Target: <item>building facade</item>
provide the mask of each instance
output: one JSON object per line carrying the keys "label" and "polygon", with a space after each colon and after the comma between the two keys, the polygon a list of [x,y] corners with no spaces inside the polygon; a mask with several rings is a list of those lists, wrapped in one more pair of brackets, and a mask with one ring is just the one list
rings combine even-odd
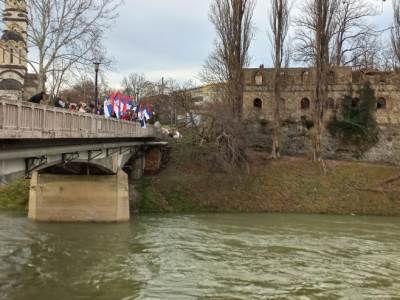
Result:
{"label": "building facade", "polygon": [[0,96],[18,97],[18,99],[24,98],[28,98],[37,92],[37,76],[34,74],[28,74],[28,47],[27,43],[28,15],[26,0],[4,0],[3,33],[0,42]]}
{"label": "building facade", "polygon": [[[337,67],[330,72],[329,79],[329,97],[326,102],[325,109],[325,120],[327,121],[335,114],[339,113],[344,96],[352,96],[355,104],[359,101],[359,96],[357,92],[362,86],[365,81],[369,81],[374,90],[377,101],[376,117],[378,124],[400,124],[400,75],[394,72],[364,71],[354,71],[348,67]],[[283,85],[283,91],[280,105],[281,119],[295,122],[307,118],[311,119],[314,106],[315,76],[315,69],[299,68],[291,68],[289,69],[282,69]],[[273,81],[274,69],[269,69],[260,68],[258,69],[246,69],[244,72],[245,85],[244,90],[244,109],[245,113],[250,114],[253,112],[257,112],[267,120],[272,121],[275,106]]]}
{"label": "building facade", "polygon": [[[324,121],[326,125],[336,114],[340,119],[340,112],[344,96],[351,96],[355,106],[360,101],[358,92],[365,82],[369,81],[375,92],[376,100],[376,119],[379,126],[379,142],[366,152],[361,152],[357,146],[345,145],[330,135],[326,129],[323,143],[324,147],[325,157],[336,159],[354,159],[371,162],[382,162],[400,165],[400,76],[397,72],[363,71],[355,71],[348,67],[336,67],[329,73],[329,95],[325,102]],[[279,104],[282,123],[282,136],[283,152],[292,155],[311,153],[311,135],[310,128],[307,128],[305,120],[312,120],[312,116],[315,105],[314,99],[315,83],[315,69],[309,68],[290,68],[281,70],[283,79],[281,100]],[[250,123],[249,136],[253,144],[268,149],[271,144],[271,128],[268,124],[272,122],[275,109],[273,78],[274,70],[261,68],[255,69],[244,69],[244,113],[248,120],[254,120]]]}

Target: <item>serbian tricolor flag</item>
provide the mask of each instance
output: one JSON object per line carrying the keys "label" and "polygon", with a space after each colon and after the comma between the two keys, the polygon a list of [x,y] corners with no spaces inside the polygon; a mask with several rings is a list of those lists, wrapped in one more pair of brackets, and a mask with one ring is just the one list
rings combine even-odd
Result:
{"label": "serbian tricolor flag", "polygon": [[114,99],[114,111],[116,115],[116,116],[119,120],[121,113],[121,101],[122,103],[119,93],[116,93]]}
{"label": "serbian tricolor flag", "polygon": [[128,109],[131,110],[133,108],[134,104],[132,97],[128,96]]}
{"label": "serbian tricolor flag", "polygon": [[111,111],[111,116],[114,116],[115,110],[115,98],[116,94],[114,93],[110,95],[110,99]]}
{"label": "serbian tricolor flag", "polygon": [[104,114],[106,118],[110,118],[112,115],[112,105],[109,97],[106,97],[104,103]]}
{"label": "serbian tricolor flag", "polygon": [[126,113],[126,112],[129,108],[128,107],[128,96],[123,96],[123,112]]}

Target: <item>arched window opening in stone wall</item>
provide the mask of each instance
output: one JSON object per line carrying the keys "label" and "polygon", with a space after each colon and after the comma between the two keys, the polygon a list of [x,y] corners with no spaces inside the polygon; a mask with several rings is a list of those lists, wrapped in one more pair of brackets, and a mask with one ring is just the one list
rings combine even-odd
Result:
{"label": "arched window opening in stone wall", "polygon": [[301,101],[301,109],[304,110],[309,110],[310,108],[310,100],[307,98],[303,98]]}
{"label": "arched window opening in stone wall", "polygon": [[253,103],[253,107],[256,109],[261,110],[263,105],[263,103],[261,99],[259,98],[255,98],[257,99],[254,99]]}
{"label": "arched window opening in stone wall", "polygon": [[360,103],[360,99],[358,98],[353,98],[352,101],[352,107],[358,107],[359,103]]}
{"label": "arched window opening in stone wall", "polygon": [[14,62],[14,50],[12,49],[10,49],[10,63],[13,64]]}
{"label": "arched window opening in stone wall", "polygon": [[378,110],[382,110],[386,109],[387,103],[386,104],[386,99],[382,97],[378,99],[377,104],[377,108]]}

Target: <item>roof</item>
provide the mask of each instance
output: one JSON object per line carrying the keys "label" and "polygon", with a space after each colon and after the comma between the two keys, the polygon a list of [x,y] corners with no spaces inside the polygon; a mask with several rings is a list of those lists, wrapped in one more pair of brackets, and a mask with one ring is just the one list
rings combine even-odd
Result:
{"label": "roof", "polygon": [[20,41],[24,42],[25,41],[21,34],[15,31],[8,30],[4,30],[2,35],[1,40],[8,41],[13,40],[11,41],[22,42]]}
{"label": "roof", "polygon": [[20,82],[14,79],[5,79],[0,82],[0,90],[22,90],[23,86]]}

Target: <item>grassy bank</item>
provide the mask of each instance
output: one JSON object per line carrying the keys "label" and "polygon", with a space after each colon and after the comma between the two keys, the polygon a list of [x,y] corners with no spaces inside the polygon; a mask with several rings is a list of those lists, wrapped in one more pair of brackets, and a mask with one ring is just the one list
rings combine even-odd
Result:
{"label": "grassy bank", "polygon": [[279,212],[302,213],[378,215],[400,215],[400,168],[370,164],[350,162],[326,161],[326,173],[320,164],[315,164],[304,158],[284,158],[278,161],[270,161],[266,153],[251,153],[252,159],[249,172],[234,172],[230,174],[215,173],[202,166],[195,163],[192,157],[190,144],[182,142],[173,146],[170,165],[157,176],[144,178],[138,186],[141,197],[140,209],[142,213],[185,212]]}
{"label": "grassy bank", "polygon": [[[287,157],[277,161],[270,161],[266,153],[256,152],[252,153],[249,171],[237,171],[229,174],[212,172],[207,166],[195,163],[190,143],[184,141],[177,143],[173,142],[170,163],[159,175],[142,179],[137,186],[140,197],[140,213],[170,213],[235,212],[273,212],[368,215],[400,215],[400,168],[380,165],[350,162],[326,161],[326,173],[320,164],[315,164],[304,158],[291,158]],[[22,211],[26,210],[29,194],[29,180],[20,180],[0,189],[0,209]]]}
{"label": "grassy bank", "polygon": [[0,188],[0,209],[9,210],[20,211],[24,211],[26,210],[29,198],[29,180],[25,180],[21,179],[23,180],[18,180],[4,187]]}

